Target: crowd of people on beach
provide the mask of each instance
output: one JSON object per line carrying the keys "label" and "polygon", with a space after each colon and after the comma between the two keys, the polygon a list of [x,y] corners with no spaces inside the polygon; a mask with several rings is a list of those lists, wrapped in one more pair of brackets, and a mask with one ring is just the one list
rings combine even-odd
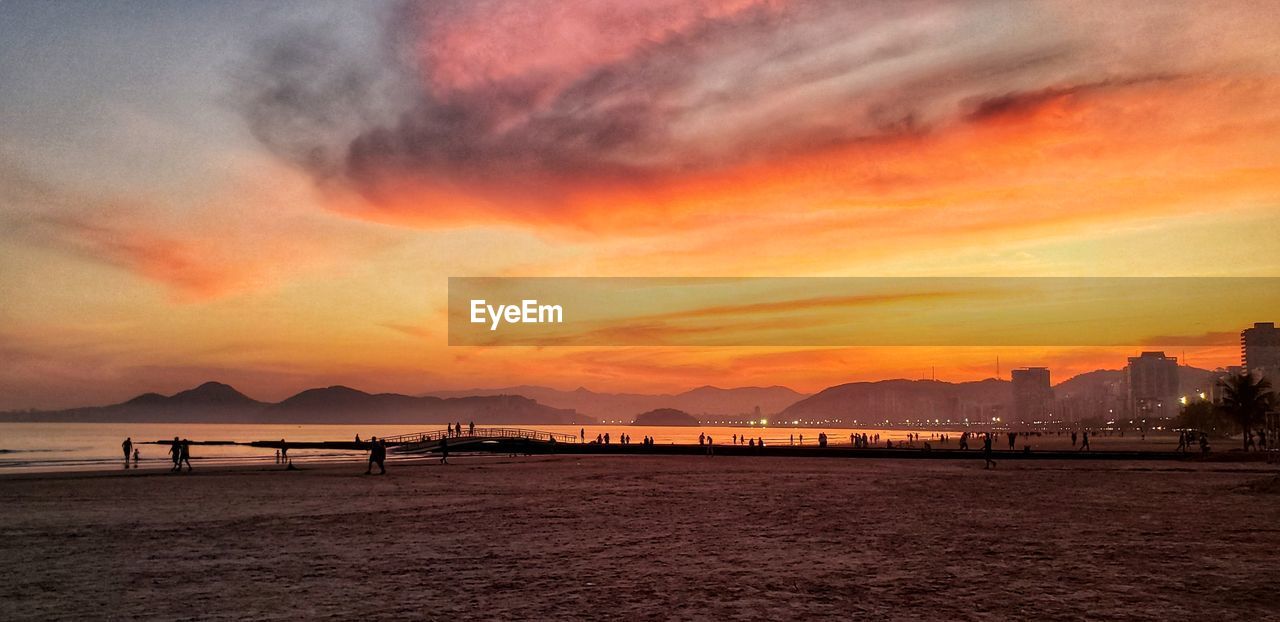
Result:
{"label": "crowd of people on beach", "polygon": [[[1019,438],[1023,441],[1022,450],[1030,453],[1032,438],[1055,433],[1032,431],[963,431],[958,438],[958,448],[962,451],[970,450],[970,442],[978,441],[986,469],[995,468],[994,452],[997,435],[1003,435],[1009,451],[1015,451]],[[934,442],[949,446],[953,439],[951,433],[941,432],[930,433],[927,441],[917,432],[907,432],[905,438],[895,441],[891,438],[882,439],[884,449],[921,449],[931,452]],[[356,434],[355,443],[368,449],[366,474],[371,474],[374,466],[379,467],[378,475],[386,474],[387,441],[373,436],[366,444]],[[191,440],[175,436],[168,451],[172,463],[171,472],[190,472],[194,470],[191,461]],[[1183,430],[1178,433],[1177,453],[1185,453],[1197,448],[1204,454],[1210,451],[1209,435],[1205,431]],[[461,422],[448,424],[446,432],[439,439],[438,450],[441,464],[448,464],[448,439],[475,434],[476,427],[473,420],[465,428]],[[849,435],[849,446],[855,449],[871,449],[881,446],[881,435],[877,433],[854,432]],[[593,444],[608,445],[616,439],[619,445],[632,445],[632,435],[625,431],[614,437],[608,432],[598,433],[594,441],[587,441],[585,427],[579,430],[579,440]],[[1075,451],[1092,451],[1090,429],[1055,432],[1059,436],[1069,434],[1071,446]],[[129,436],[121,444],[125,468],[138,468],[140,452]],[[733,433],[730,444],[754,449],[766,447],[764,436],[750,436],[744,433]],[[1245,439],[1246,449],[1265,450],[1267,441],[1265,430],[1249,431]],[[288,455],[289,446],[282,438],[274,455],[277,464],[285,464],[290,471],[295,469]],[[698,444],[710,456],[715,455],[715,442],[710,434],[703,432],[698,435]],[[805,435],[792,433],[788,439],[791,446],[805,444]],[[818,432],[817,447],[828,447],[829,438],[826,432]],[[654,447],[657,441],[654,436],[644,435],[641,441],[641,447]],[[1102,430],[1103,435],[1110,435],[1111,430]],[[422,442],[430,440],[424,434]]]}

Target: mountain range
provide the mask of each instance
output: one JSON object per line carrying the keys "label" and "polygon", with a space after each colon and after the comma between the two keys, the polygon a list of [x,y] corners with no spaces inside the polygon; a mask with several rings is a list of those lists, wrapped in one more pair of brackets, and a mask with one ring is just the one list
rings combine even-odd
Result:
{"label": "mountain range", "polygon": [[[211,382],[167,396],[149,392],[118,404],[53,411],[20,411],[0,413],[0,421],[274,423],[349,424],[470,422],[527,425],[539,424],[584,425],[633,421],[638,414],[661,409],[677,409],[705,422],[719,416],[728,419],[768,418],[777,421],[823,422],[839,425],[878,425],[924,419],[952,420],[975,419],[1012,411],[1012,383],[999,379],[954,383],[942,381],[897,379],[840,384],[808,396],[783,386],[723,388],[706,386],[675,394],[599,393],[580,387],[572,392],[531,385],[456,391],[439,391],[417,396],[391,393],[373,394],[342,386],[308,389],[277,403],[258,401],[223,383]],[[1073,377],[1053,387],[1058,400],[1075,401],[1075,416],[1092,416],[1086,411],[1114,398],[1123,376],[1122,370],[1098,370]],[[1184,392],[1207,389],[1214,372],[1192,367],[1179,367],[1180,382]]]}
{"label": "mountain range", "polygon": [[391,393],[372,394],[342,386],[308,389],[277,403],[260,402],[225,384],[208,381],[198,387],[168,396],[149,392],[118,404],[53,411],[25,411],[0,414],[0,420],[12,421],[105,422],[152,422],[368,424],[432,423],[482,421],[487,424],[590,424],[595,420],[570,410],[551,407],[519,395],[472,396],[449,398],[411,396]]}

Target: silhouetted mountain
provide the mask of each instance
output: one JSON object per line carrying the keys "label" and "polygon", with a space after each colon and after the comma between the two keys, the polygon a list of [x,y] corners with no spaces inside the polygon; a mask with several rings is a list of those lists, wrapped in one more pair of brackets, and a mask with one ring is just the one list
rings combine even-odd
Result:
{"label": "silhouetted mountain", "polygon": [[11,421],[135,422],[162,422],[177,421],[231,423],[246,423],[258,421],[256,416],[266,404],[248,397],[227,384],[207,382],[197,387],[168,396],[152,392],[142,394],[119,404],[54,411],[0,414],[0,419]]}
{"label": "silhouetted mountain", "polygon": [[[1056,398],[1061,399],[1070,396],[1088,396],[1104,394],[1110,391],[1109,387],[1123,382],[1125,375],[1124,370],[1106,370],[1101,369],[1076,375],[1054,386]],[[1215,375],[1212,371],[1189,366],[1178,366],[1180,388],[1185,392],[1189,393],[1198,389],[1207,390],[1214,380]]]}
{"label": "silhouetted mountain", "polygon": [[486,424],[587,424],[595,421],[570,410],[550,407],[523,396],[513,395],[469,396],[452,398],[418,397],[390,393],[372,394],[341,386],[304,391],[265,409],[263,418],[279,422],[345,423],[353,421],[387,423],[433,422],[444,423],[477,421]]}
{"label": "silhouetted mountain", "polygon": [[994,379],[973,382],[953,383],[930,380],[910,380],[898,379],[872,382],[856,382],[830,387],[783,410],[771,423],[784,424],[793,421],[834,425],[869,426],[900,423],[924,419],[941,421],[986,420],[1010,411],[1012,392],[1010,382]]}
{"label": "silhouetted mountain", "polygon": [[597,393],[581,387],[573,391],[564,391],[546,387],[524,385],[494,389],[473,389],[458,391],[440,391],[427,394],[438,397],[447,397],[469,395],[522,395],[552,406],[571,409],[604,420],[631,421],[637,413],[663,408],[675,408],[703,418],[718,415],[736,416],[751,414],[758,407],[763,415],[776,413],[806,396],[785,387],[743,387],[726,389],[707,386],[676,394]]}
{"label": "silhouetted mountain", "polygon": [[227,384],[211,381],[189,390],[179,392],[168,398],[169,403],[177,405],[214,405],[227,407],[258,406],[262,403],[247,396]]}
{"label": "silhouetted mountain", "polygon": [[[828,388],[783,410],[773,421],[779,424],[795,421],[867,426],[937,420],[941,422],[990,421],[992,417],[1012,416],[1012,385],[1007,380],[989,379],[977,382],[952,383],[928,380],[894,380],[849,383]],[[1096,415],[1123,408],[1123,370],[1095,370],[1071,378],[1056,385],[1053,389],[1063,417],[1068,419]],[[1212,381],[1213,371],[1179,366],[1180,385],[1185,393],[1207,388]]]}
{"label": "silhouetted mountain", "polygon": [[660,408],[637,415],[633,421],[633,425],[667,426],[695,426],[699,424],[699,420],[686,412],[680,410],[668,408]]}
{"label": "silhouetted mountain", "polygon": [[388,393],[372,394],[341,386],[305,390],[281,402],[273,404],[253,400],[228,385],[209,381],[197,387],[168,396],[155,393],[145,393],[120,404],[55,411],[2,413],[0,420],[15,421],[138,422],[268,423],[325,423],[329,424],[376,423],[441,423],[460,421],[488,424],[591,424],[594,420],[570,410],[548,407],[523,396],[509,395],[452,398],[418,397]]}

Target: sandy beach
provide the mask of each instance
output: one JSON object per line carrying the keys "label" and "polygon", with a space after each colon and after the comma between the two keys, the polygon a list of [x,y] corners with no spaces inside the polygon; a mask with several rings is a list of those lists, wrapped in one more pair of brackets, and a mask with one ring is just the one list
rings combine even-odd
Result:
{"label": "sandy beach", "polygon": [[198,470],[189,476],[150,472],[24,475],[0,479],[0,617],[7,620],[124,618],[197,619],[401,618],[572,619],[813,619],[861,615],[895,619],[1256,619],[1279,616],[1280,495],[1255,489],[1275,473],[1265,465],[1079,462],[1007,462],[991,472],[970,461],[573,456],[512,458],[456,456],[450,464],[394,462],[390,476],[364,476],[362,463],[319,465],[292,472],[257,467]]}

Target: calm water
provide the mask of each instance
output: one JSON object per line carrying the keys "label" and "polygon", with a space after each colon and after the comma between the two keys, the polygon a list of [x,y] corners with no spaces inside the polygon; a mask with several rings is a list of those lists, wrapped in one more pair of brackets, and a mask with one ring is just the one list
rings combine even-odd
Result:
{"label": "calm water", "polygon": [[[62,470],[94,470],[118,467],[122,461],[120,442],[131,436],[140,454],[142,468],[168,467],[168,446],[144,444],[177,436],[195,441],[249,441],[286,439],[293,441],[350,441],[358,434],[363,439],[441,429],[442,425],[279,425],[115,423],[107,424],[76,423],[0,423],[0,472],[16,472]],[[735,434],[764,439],[767,444],[785,444],[803,436],[804,444],[816,444],[819,432],[826,432],[832,444],[847,443],[854,430],[846,428],[732,427],[723,426],[677,427],[609,425],[585,427],[587,439],[594,440],[598,434],[609,433],[615,443],[622,433],[630,434],[637,444],[644,435],[654,436],[657,443],[697,443],[699,433],[711,434],[717,444],[730,444]],[[192,459],[195,464],[228,464],[275,463],[275,450],[238,446],[192,446]],[[290,450],[290,455],[297,462],[364,458],[358,453],[321,450]],[[904,439],[908,432],[899,430],[866,429],[856,431],[895,440]],[[544,431],[578,435],[580,426],[529,426]],[[930,432],[920,431],[923,438],[929,438]]]}

